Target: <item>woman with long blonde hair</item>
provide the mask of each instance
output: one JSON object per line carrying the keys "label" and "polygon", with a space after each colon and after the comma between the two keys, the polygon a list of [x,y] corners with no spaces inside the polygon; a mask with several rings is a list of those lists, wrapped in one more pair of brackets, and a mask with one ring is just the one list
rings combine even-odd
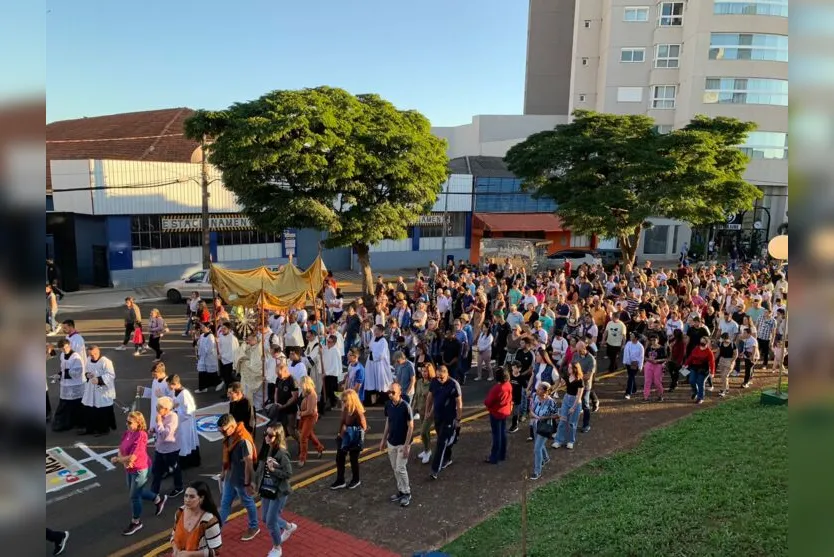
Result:
{"label": "woman with long blonde hair", "polygon": [[318,398],[314,381],[310,376],[305,375],[302,379],[300,388],[301,392],[300,419],[300,432],[298,466],[303,467],[307,459],[308,451],[308,444],[311,440],[318,454],[320,459],[324,450],[324,446],[317,437],[314,431],[314,427],[319,417],[318,410]]}
{"label": "woman with long blonde hair", "polygon": [[[365,409],[355,390],[347,389],[342,395],[343,406],[339,431],[337,438],[337,478],[331,486],[332,491],[344,488],[353,489],[361,485],[359,470],[359,455],[364,445],[364,434],[367,428],[367,423],[365,415]],[[350,456],[352,476],[350,483],[346,484],[345,479],[346,457]]]}

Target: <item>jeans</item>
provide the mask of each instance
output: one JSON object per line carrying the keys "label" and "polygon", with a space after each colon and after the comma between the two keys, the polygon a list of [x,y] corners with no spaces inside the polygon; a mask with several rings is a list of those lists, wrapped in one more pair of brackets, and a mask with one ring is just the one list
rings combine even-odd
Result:
{"label": "jeans", "polygon": [[637,384],[636,379],[639,368],[628,365],[627,370],[627,382],[625,394],[630,396],[637,392]]}
{"label": "jeans", "polygon": [[710,371],[702,369],[697,370],[692,369],[689,376],[692,394],[696,396],[696,400],[703,400],[705,395],[705,383]]}
{"label": "jeans", "polygon": [[258,528],[258,519],[257,508],[253,497],[247,494],[243,485],[233,485],[230,479],[230,472],[227,472],[227,477],[223,484],[220,509],[219,508],[221,522],[225,524],[230,513],[232,504],[235,498],[239,498],[243,507],[246,509],[248,517],[248,528],[253,530]]}
{"label": "jeans", "polygon": [[272,500],[264,498],[261,499],[262,505],[262,519],[268,530],[274,546],[279,546],[282,544],[281,537],[282,532],[287,526],[287,522],[282,518],[281,514],[287,502],[288,494]]}
{"label": "jeans", "polygon": [[186,326],[184,332],[185,335],[188,335],[191,331],[193,323],[192,316],[192,314],[189,310],[186,315]]}
{"label": "jeans", "polygon": [[576,404],[578,398],[574,395],[566,395],[563,398],[559,413],[560,419],[557,428],[556,442],[560,444],[568,443],[573,444],[576,442],[576,431],[581,408],[577,408],[575,411],[571,411],[572,407]]}
{"label": "jeans", "polygon": [[55,331],[58,330],[57,314],[57,310],[54,312],[47,308],[46,313],[46,323],[50,325],[51,331]]}
{"label": "jeans", "polygon": [[550,460],[547,451],[547,447],[548,437],[540,435],[535,435],[534,442],[534,475],[540,475],[541,473],[543,464]]}
{"label": "jeans", "polygon": [[582,420],[583,429],[589,427],[590,427],[591,413],[591,401],[592,389],[588,387],[585,387],[581,401],[582,406],[583,422]]}
{"label": "jeans", "polygon": [[179,451],[168,453],[162,453],[156,452],[153,459],[152,468],[153,479],[151,487],[151,491],[154,495],[159,494],[162,478],[169,469],[173,467],[174,485],[175,489],[183,489],[183,485],[182,472],[179,466]]}
{"label": "jeans", "polygon": [[132,519],[139,520],[142,514],[143,507],[142,500],[154,501],[157,495],[144,489],[147,483],[148,477],[148,469],[135,472],[127,472],[126,477],[127,483],[130,495],[130,499],[132,512]]}
{"label": "jeans", "polygon": [[490,415],[489,418],[492,437],[492,444],[489,459],[491,463],[495,463],[506,460],[507,444],[507,436],[506,419],[501,419]]}
{"label": "jeans", "polygon": [[410,494],[410,487],[407,469],[408,458],[404,454],[404,445],[395,446],[388,442],[387,445],[387,450],[390,463],[393,470],[399,493]]}

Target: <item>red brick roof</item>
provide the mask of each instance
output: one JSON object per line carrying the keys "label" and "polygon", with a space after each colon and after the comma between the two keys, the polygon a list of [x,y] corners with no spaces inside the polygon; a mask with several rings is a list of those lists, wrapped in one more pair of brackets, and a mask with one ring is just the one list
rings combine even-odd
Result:
{"label": "red brick roof", "polygon": [[200,144],[183,136],[183,123],[194,111],[188,108],[167,109],[128,113],[53,122],[46,126],[47,190],[51,190],[51,177],[49,162],[55,160],[91,159],[142,160],[161,162],[190,162],[192,154]]}

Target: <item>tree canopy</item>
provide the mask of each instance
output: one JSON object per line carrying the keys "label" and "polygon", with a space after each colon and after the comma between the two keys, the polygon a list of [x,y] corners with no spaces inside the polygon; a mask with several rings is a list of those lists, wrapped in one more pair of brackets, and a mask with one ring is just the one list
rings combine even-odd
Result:
{"label": "tree canopy", "polygon": [[431,134],[429,121],[419,112],[399,109],[375,94],[353,95],[339,88],[319,87],[313,89],[274,91],[250,102],[237,103],[222,111],[197,111],[186,123],[186,135],[194,139],[211,138],[209,161],[221,170],[226,187],[235,194],[245,213],[259,229],[278,232],[288,228],[311,228],[326,231],[325,248],[352,246],[360,259],[367,293],[372,284],[368,247],[384,239],[403,239],[418,215],[429,213],[447,177],[446,142]]}
{"label": "tree canopy", "polygon": [[697,116],[685,128],[666,134],[657,133],[652,118],[641,115],[616,115],[577,110],[572,122],[535,134],[510,149],[505,158],[509,168],[535,196],[552,198],[558,205],[556,213],[571,230],[578,234],[618,238],[625,261],[633,263],[642,229],[648,226],[648,217],[664,217],[678,219],[697,225],[710,224],[724,220],[727,214],[751,209],[755,200],[762,196],[762,191],[742,179],[749,159],[738,147],[756,126],[733,118]]}

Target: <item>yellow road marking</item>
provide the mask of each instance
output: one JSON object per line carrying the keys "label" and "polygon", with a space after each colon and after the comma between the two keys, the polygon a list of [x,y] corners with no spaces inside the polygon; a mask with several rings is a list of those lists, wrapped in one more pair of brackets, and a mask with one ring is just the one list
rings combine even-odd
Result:
{"label": "yellow road marking", "polygon": [[[124,557],[148,545],[161,541],[170,535],[170,531],[164,531],[107,556],[110,557]],[[294,490],[302,489],[330,476],[336,473],[335,465],[326,470],[307,478],[295,484],[291,484]],[[143,557],[157,557],[171,548],[170,543],[166,543],[143,555]],[[595,381],[618,376],[625,372],[625,368],[595,376]],[[387,454],[387,451],[381,451],[377,450],[360,457],[359,461],[364,462],[378,457]],[[460,423],[467,423],[481,418],[488,415],[488,411],[481,411],[462,419]],[[239,509],[228,516],[227,522],[246,514],[246,509]],[[415,444],[421,442],[420,436],[415,436],[412,442]],[[261,504],[260,500],[255,503],[258,508]]]}

